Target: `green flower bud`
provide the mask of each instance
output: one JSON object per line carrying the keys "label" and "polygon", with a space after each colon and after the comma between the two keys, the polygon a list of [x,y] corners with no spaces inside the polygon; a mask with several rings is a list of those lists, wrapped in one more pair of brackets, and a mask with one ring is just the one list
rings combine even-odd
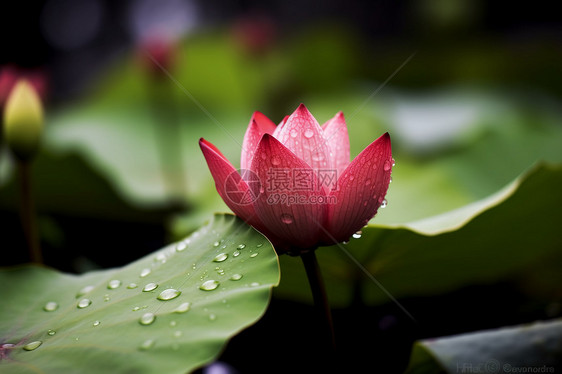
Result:
{"label": "green flower bud", "polygon": [[7,144],[17,158],[22,161],[26,161],[33,157],[38,149],[43,128],[43,109],[41,101],[37,93],[31,84],[25,80],[19,80],[9,94],[4,110],[4,137]]}

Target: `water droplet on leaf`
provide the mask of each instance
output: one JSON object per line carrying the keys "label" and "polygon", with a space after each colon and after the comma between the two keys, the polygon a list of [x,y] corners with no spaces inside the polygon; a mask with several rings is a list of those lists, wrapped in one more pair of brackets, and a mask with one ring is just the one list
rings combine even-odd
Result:
{"label": "water droplet on leaf", "polygon": [[228,256],[226,253],[220,253],[212,260],[215,262],[222,262],[226,260]]}
{"label": "water droplet on leaf", "polygon": [[182,292],[172,288],[170,288],[163,291],[158,295],[157,299],[165,301],[174,299],[174,298],[178,297],[181,293]]}
{"label": "water droplet on leaf", "polygon": [[144,277],[148,276],[151,272],[152,271],[148,268],[146,268],[142,270],[140,274],[140,277]]}
{"label": "water droplet on leaf", "polygon": [[131,283],[126,287],[129,289],[134,289],[138,287],[139,286],[135,283]]}
{"label": "water droplet on leaf", "polygon": [[185,302],[181,304],[175,309],[174,310],[175,313],[184,313],[190,310],[191,305],[189,302]]}
{"label": "water droplet on leaf", "polygon": [[357,239],[361,238],[362,234],[362,231],[358,231],[351,236],[356,239]]}
{"label": "water droplet on leaf", "polygon": [[86,294],[90,292],[94,289],[94,286],[90,285],[83,288],[77,293],[76,298],[78,298],[85,295]]}
{"label": "water droplet on leaf", "polygon": [[49,336],[54,336],[56,333],[57,332],[51,329],[49,329],[47,333]]}
{"label": "water droplet on leaf", "polygon": [[250,255],[250,258],[255,258],[258,254],[259,253],[254,253]]}
{"label": "water droplet on leaf", "polygon": [[38,348],[42,343],[42,341],[37,340],[39,341],[34,341],[27,344],[23,346],[23,349],[27,351],[32,351]]}
{"label": "water droplet on leaf", "polygon": [[214,313],[210,313],[212,314],[209,314],[209,320],[212,321],[216,320],[217,317],[216,316]]}
{"label": "water droplet on leaf", "polygon": [[209,280],[207,281],[206,281],[199,287],[201,290],[208,291],[214,290],[219,286],[220,282],[216,280]]}
{"label": "water droplet on leaf", "polygon": [[43,308],[45,311],[50,312],[55,311],[57,308],[58,310],[58,305],[56,302],[52,301],[48,302],[47,302]]}
{"label": "water droplet on leaf", "polygon": [[153,323],[155,321],[156,317],[153,313],[144,313],[139,320],[139,323],[142,325],[149,325]]}
{"label": "water droplet on leaf", "polygon": [[237,248],[239,249],[243,249],[247,247],[246,246],[245,244],[241,244],[240,245],[239,244]]}
{"label": "water droplet on leaf", "polygon": [[240,251],[237,251],[237,250],[233,252],[233,256],[236,257],[240,255]]}
{"label": "water droplet on leaf", "polygon": [[93,322],[93,326],[96,327],[100,325],[100,321],[97,320]]}
{"label": "water droplet on leaf", "polygon": [[233,274],[230,278],[231,280],[236,281],[240,280],[243,276],[243,275],[236,273],[238,274]]}
{"label": "water droplet on leaf", "polygon": [[177,243],[176,247],[176,251],[179,252],[184,251],[186,248],[187,250],[188,244],[184,241],[180,241],[182,242]]}
{"label": "water droplet on leaf", "polygon": [[143,292],[147,292],[155,290],[158,286],[158,284],[154,283],[151,282],[151,283],[146,284],[144,288],[143,287]]}
{"label": "water droplet on leaf", "polygon": [[121,284],[121,281],[116,279],[114,279],[109,282],[107,286],[108,289],[114,289],[118,288]]}
{"label": "water droplet on leaf", "polygon": [[92,303],[93,302],[89,299],[85,298],[78,302],[77,307],[81,309],[85,308],[91,305]]}
{"label": "water droplet on leaf", "polygon": [[155,340],[153,339],[148,339],[144,341],[139,347],[140,350],[147,350],[151,349],[154,345],[155,344]]}

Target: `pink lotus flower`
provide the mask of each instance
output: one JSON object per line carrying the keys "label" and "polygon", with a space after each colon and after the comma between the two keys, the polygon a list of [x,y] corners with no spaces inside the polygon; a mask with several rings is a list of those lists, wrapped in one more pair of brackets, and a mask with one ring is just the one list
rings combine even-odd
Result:
{"label": "pink lotus flower", "polygon": [[234,213],[268,237],[279,251],[297,254],[303,250],[315,248],[320,245],[329,245],[346,240],[365,225],[374,216],[384,200],[390,181],[390,176],[393,164],[390,137],[387,132],[372,143],[350,162],[349,140],[344,116],[341,112],[321,126],[302,103],[292,115],[286,117],[278,127],[260,112],[254,112],[244,138],[241,159],[241,170],[237,171],[222,153],[210,142],[200,138],[199,143],[215,182],[218,193]]}

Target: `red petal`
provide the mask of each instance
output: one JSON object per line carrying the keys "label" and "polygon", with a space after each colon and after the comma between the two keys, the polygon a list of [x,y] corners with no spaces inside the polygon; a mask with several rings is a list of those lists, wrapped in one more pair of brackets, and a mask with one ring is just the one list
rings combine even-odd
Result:
{"label": "red petal", "polygon": [[241,170],[249,169],[253,156],[261,138],[266,133],[271,134],[276,130],[276,126],[270,119],[257,110],[252,117],[244,137],[241,158]]}
{"label": "red petal", "polygon": [[250,176],[246,176],[243,180],[238,172],[220,151],[211,143],[201,138],[199,142],[202,151],[214,180],[217,191],[223,200],[232,211],[241,218],[259,230],[263,227],[256,214],[253,203],[259,191],[259,180]]}
{"label": "red petal", "polygon": [[330,150],[325,138],[322,130],[317,121],[302,103],[287,120],[280,130],[273,135],[281,142],[281,143],[309,165],[312,169],[328,169],[332,168],[332,164],[330,156]]}
{"label": "red petal", "polygon": [[334,239],[338,242],[346,240],[354,233],[359,230],[375,215],[385,196],[389,185],[392,166],[391,145],[389,133],[385,133],[366,148],[353,160],[338,179],[337,184],[337,190],[332,191],[329,197],[335,196],[335,204],[329,205],[328,218],[328,230]]}
{"label": "red petal", "polygon": [[321,235],[321,225],[324,225],[326,206],[323,202],[326,198],[323,187],[319,185],[317,176],[311,168],[303,161],[272,136],[265,134],[261,140],[252,163],[251,170],[258,174],[263,188],[255,205],[256,212],[266,228],[279,238],[282,242],[295,248],[310,248],[316,246]]}
{"label": "red petal", "polygon": [[322,126],[324,132],[324,136],[327,142],[331,152],[332,164],[337,171],[337,175],[341,175],[350,162],[350,149],[349,138],[345,119],[341,111]]}

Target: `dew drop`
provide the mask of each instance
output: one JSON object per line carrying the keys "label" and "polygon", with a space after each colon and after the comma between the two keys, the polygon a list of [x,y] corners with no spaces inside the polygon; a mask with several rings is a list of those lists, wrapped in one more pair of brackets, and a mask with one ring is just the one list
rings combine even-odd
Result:
{"label": "dew drop", "polygon": [[77,305],[78,308],[81,309],[85,308],[91,305],[92,303],[93,302],[89,299],[85,298],[81,300],[80,300]]}
{"label": "dew drop", "polygon": [[47,333],[49,336],[54,336],[56,333],[57,332],[51,329],[49,329]]}
{"label": "dew drop", "polygon": [[258,254],[259,253],[254,253],[250,255],[250,258],[255,258]]}
{"label": "dew drop", "polygon": [[143,289],[143,292],[147,292],[155,290],[158,286],[158,284],[154,283],[151,282],[151,283],[146,284]]}
{"label": "dew drop", "polygon": [[157,299],[164,301],[171,300],[177,297],[181,294],[181,291],[171,288],[164,290],[158,295]]}
{"label": "dew drop", "polygon": [[139,347],[140,350],[147,350],[151,349],[154,345],[155,344],[155,340],[153,339],[148,339],[144,341]]}
{"label": "dew drop", "polygon": [[190,310],[191,304],[192,303],[186,302],[185,302],[181,304],[175,309],[174,310],[175,313],[184,313]]}
{"label": "dew drop", "polygon": [[293,222],[293,216],[289,214],[282,214],[281,217],[281,221],[285,224],[292,224]]}
{"label": "dew drop", "polygon": [[241,244],[237,246],[238,249],[242,249],[246,248],[246,245],[245,244]]}
{"label": "dew drop", "polygon": [[38,340],[29,343],[23,346],[23,349],[27,351],[32,351],[38,348],[42,343],[43,342]]}
{"label": "dew drop", "polygon": [[153,323],[155,321],[156,317],[153,313],[144,313],[139,320],[139,323],[142,325],[149,325]]}
{"label": "dew drop", "polygon": [[230,278],[230,280],[237,281],[239,280],[244,276],[241,274],[236,273],[237,274],[233,274]]}
{"label": "dew drop", "polygon": [[386,199],[382,199],[384,200],[381,202],[380,208],[384,209],[385,208],[387,207],[388,203]]}
{"label": "dew drop", "polygon": [[146,268],[142,270],[140,274],[140,277],[144,277],[148,276],[151,272],[152,271],[148,268]]}
{"label": "dew drop", "polygon": [[83,288],[77,293],[76,298],[77,298],[81,297],[90,292],[94,289],[94,286],[90,285]]}
{"label": "dew drop", "polygon": [[314,133],[312,129],[306,129],[304,132],[304,137],[308,139],[311,139],[309,138],[313,137]]}
{"label": "dew drop", "polygon": [[134,289],[138,287],[139,286],[135,283],[131,283],[126,287],[129,289]]}
{"label": "dew drop", "polygon": [[219,286],[220,282],[216,280],[207,280],[209,281],[205,281],[202,285],[201,283],[200,287],[199,287],[201,290],[208,291],[214,290]]}
{"label": "dew drop", "polygon": [[383,167],[384,171],[389,171],[391,168],[391,164],[388,160],[384,162],[384,166]]}
{"label": "dew drop", "polygon": [[116,279],[114,279],[109,282],[107,286],[108,289],[114,289],[118,288],[121,284],[121,281]]}
{"label": "dew drop", "polygon": [[52,301],[48,302],[47,302],[43,308],[45,311],[50,312],[55,311],[57,308],[58,310],[58,305],[56,302]]}
{"label": "dew drop", "polygon": [[357,239],[361,238],[362,234],[362,231],[360,230],[358,231],[351,236],[356,239]]}
{"label": "dew drop", "polygon": [[181,252],[183,251],[187,248],[187,244],[184,242],[179,242],[176,246],[176,248],[175,248],[177,252]]}
{"label": "dew drop", "polygon": [[98,320],[97,320],[93,322],[93,326],[96,327],[100,325],[100,321]]}
{"label": "dew drop", "polygon": [[226,260],[228,256],[228,254],[224,253],[220,253],[212,260],[215,262],[222,262]]}
{"label": "dew drop", "polygon": [[233,256],[236,257],[240,255],[240,251],[237,250],[233,252]]}

